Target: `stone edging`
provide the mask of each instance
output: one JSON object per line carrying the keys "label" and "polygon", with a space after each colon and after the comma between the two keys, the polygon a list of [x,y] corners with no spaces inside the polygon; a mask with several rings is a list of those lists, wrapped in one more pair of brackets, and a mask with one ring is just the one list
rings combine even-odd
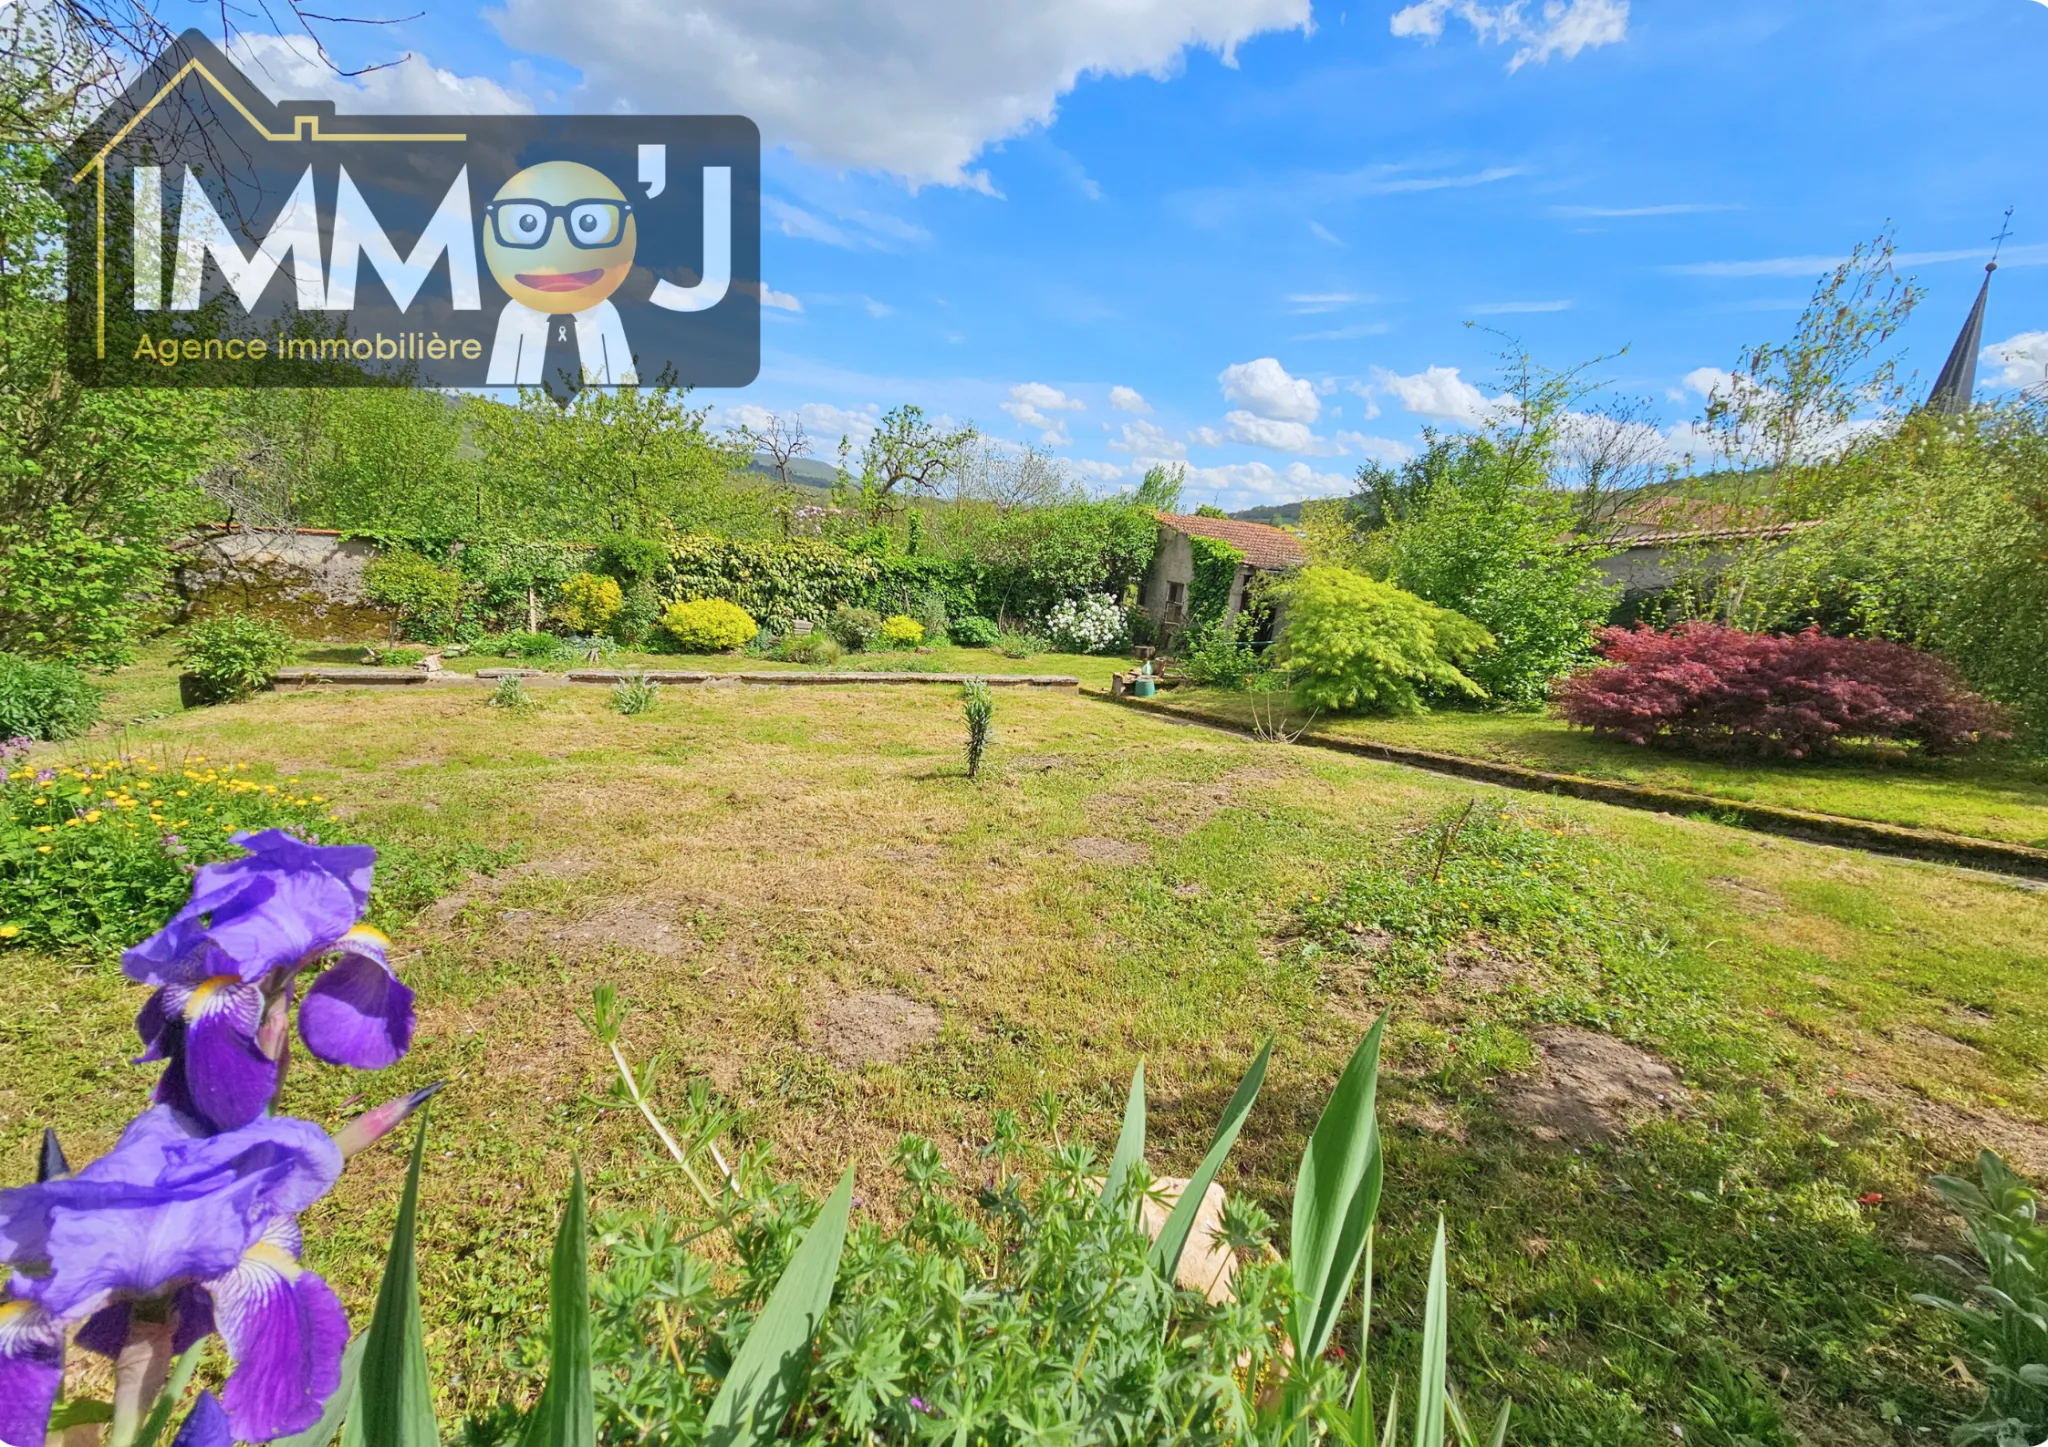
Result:
{"label": "stone edging", "polygon": [[434,683],[490,682],[505,677],[561,680],[573,683],[606,684],[642,676],[657,684],[707,684],[740,683],[769,685],[962,684],[977,677],[992,687],[1058,688],[1079,691],[1080,679],[1066,675],[1018,675],[900,672],[734,672],[578,669],[559,673],[514,668],[482,669],[471,675],[450,670],[431,673],[413,669],[385,669],[366,667],[303,667],[278,670],[270,686],[333,684],[401,686]]}
{"label": "stone edging", "polygon": [[[1309,732],[1297,737],[1295,743],[1518,789],[1561,794],[1623,807],[1684,815],[1711,813],[1717,821],[1781,836],[2048,880],[2048,850],[1931,830],[1859,820],[1676,790],[1550,772],[1524,766]],[[1248,737],[1255,731],[1234,721],[1184,707],[1085,690],[1085,696]]]}

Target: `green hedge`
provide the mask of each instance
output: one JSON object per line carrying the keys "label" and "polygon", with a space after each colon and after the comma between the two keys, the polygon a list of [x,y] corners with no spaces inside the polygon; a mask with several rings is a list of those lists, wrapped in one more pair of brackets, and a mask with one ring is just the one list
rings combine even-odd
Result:
{"label": "green hedge", "polygon": [[973,565],[926,557],[877,557],[818,540],[742,541],[691,535],[677,540],[658,581],[664,599],[671,602],[713,597],[733,602],[772,627],[801,618],[821,622],[840,606],[871,608],[885,615],[913,611],[926,594],[940,595],[950,615],[980,613],[980,573]]}

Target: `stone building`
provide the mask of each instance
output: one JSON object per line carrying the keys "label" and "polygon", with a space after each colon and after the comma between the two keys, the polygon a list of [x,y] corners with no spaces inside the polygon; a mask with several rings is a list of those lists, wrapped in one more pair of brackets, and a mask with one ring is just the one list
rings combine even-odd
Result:
{"label": "stone building", "polygon": [[[1139,606],[1157,622],[1164,637],[1184,628],[1188,619],[1189,591],[1195,576],[1192,538],[1216,539],[1235,549],[1243,558],[1230,587],[1224,618],[1233,619],[1243,607],[1246,587],[1260,573],[1279,573],[1303,566],[1307,559],[1297,535],[1262,523],[1194,515],[1159,513],[1160,546],[1139,590]],[[1271,632],[1274,620],[1268,620],[1264,632]]]}

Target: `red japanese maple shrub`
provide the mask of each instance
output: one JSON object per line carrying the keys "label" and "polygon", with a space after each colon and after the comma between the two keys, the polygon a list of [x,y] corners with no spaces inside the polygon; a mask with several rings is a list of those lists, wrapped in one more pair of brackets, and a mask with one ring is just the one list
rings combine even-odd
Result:
{"label": "red japanese maple shrub", "polygon": [[1829,752],[1850,741],[1914,742],[1929,754],[1955,754],[1987,740],[2008,738],[2003,709],[1967,689],[1952,666],[1929,654],[1891,642],[1834,638],[1812,630],[1796,634],[1767,634],[1696,622],[1665,633],[1647,627],[1603,629],[1599,639],[1604,662],[1559,681],[1551,694],[1560,716],[1601,736],[1641,745],[1664,740],[1697,750],[1798,758]]}

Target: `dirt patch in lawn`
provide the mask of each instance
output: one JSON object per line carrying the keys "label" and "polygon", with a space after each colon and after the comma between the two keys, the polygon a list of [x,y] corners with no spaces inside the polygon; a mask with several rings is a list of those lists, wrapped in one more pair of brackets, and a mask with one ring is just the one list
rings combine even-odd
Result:
{"label": "dirt patch in lawn", "polygon": [[623,899],[608,904],[585,918],[567,922],[550,919],[531,909],[502,910],[497,916],[500,927],[514,938],[538,942],[572,956],[588,955],[607,949],[626,949],[670,960],[692,951],[696,942],[693,932],[675,921],[673,907],[659,901]]}
{"label": "dirt patch in lawn", "polygon": [[935,1008],[908,996],[882,991],[864,993],[832,1001],[812,1023],[819,1048],[841,1069],[858,1070],[870,1064],[895,1063],[919,1047],[938,1038],[942,1017]]}
{"label": "dirt patch in lawn", "polygon": [[1068,850],[1077,858],[1089,862],[1122,865],[1138,865],[1150,862],[1150,851],[1143,846],[1099,836],[1085,836],[1072,840]]}
{"label": "dirt patch in lawn", "polygon": [[1500,1096],[1506,1113],[1540,1140],[1577,1143],[1612,1140],[1622,1133],[1633,1118],[1678,1104],[1686,1093],[1676,1072],[1653,1054],[1603,1033],[1570,1026],[1555,1026],[1539,1032],[1534,1039],[1538,1060],[1534,1071],[1509,1079]]}

